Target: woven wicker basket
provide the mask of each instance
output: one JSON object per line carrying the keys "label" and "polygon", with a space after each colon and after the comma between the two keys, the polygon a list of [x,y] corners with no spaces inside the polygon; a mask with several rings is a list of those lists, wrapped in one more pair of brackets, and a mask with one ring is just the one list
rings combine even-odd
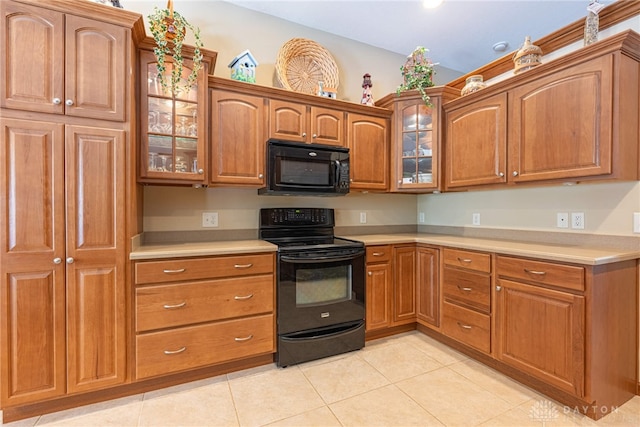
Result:
{"label": "woven wicker basket", "polygon": [[285,88],[292,91],[310,94],[316,94],[319,81],[323,82],[325,88],[337,89],[339,84],[338,69],[334,59],[326,49],[312,40],[301,38],[295,38],[288,41],[280,48],[276,62],[276,69],[279,82]]}

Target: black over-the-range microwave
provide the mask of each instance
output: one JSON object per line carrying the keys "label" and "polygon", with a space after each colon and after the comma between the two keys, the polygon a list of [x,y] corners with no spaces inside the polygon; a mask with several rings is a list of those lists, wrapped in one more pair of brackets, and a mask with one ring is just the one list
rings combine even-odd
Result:
{"label": "black over-the-range microwave", "polygon": [[257,193],[265,195],[297,195],[320,196],[335,196],[344,195],[349,192],[349,148],[318,144],[309,144],[271,139],[267,141],[266,168],[266,187],[259,189]]}

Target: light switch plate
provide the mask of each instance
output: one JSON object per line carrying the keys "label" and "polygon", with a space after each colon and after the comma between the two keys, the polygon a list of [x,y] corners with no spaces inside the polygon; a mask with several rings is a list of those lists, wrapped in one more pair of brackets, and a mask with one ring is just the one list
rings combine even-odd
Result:
{"label": "light switch plate", "polygon": [[569,226],[569,217],[568,213],[564,212],[562,213],[557,213],[557,223],[556,227],[559,228],[568,228]]}
{"label": "light switch plate", "polygon": [[472,216],[472,224],[475,225],[479,225],[481,224],[480,217],[480,213],[473,213]]}

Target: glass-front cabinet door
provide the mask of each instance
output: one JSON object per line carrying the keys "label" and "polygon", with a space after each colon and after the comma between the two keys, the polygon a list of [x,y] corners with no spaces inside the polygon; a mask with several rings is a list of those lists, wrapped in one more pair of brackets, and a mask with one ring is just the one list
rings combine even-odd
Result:
{"label": "glass-front cabinet door", "polygon": [[152,52],[141,50],[141,72],[142,76],[141,97],[140,181],[146,182],[161,181],[182,181],[205,182],[205,145],[204,106],[206,82],[206,69],[201,70],[195,84],[186,89],[186,82],[191,71],[189,60],[185,62],[181,78],[176,90],[172,94],[170,81],[173,66],[168,57],[165,65],[164,80],[168,86],[163,86],[159,77],[156,59]]}
{"label": "glass-front cabinet door", "polygon": [[409,103],[402,105],[399,110],[400,116],[399,125],[401,145],[401,154],[399,167],[401,173],[399,186],[402,187],[407,184],[422,184],[429,186],[434,183],[434,173],[433,120],[432,107],[422,103]]}

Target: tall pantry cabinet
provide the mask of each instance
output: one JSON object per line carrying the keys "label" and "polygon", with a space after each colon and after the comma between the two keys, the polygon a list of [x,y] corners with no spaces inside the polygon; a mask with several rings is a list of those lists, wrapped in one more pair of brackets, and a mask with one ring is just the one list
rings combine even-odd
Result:
{"label": "tall pantry cabinet", "polygon": [[0,409],[124,383],[127,379],[126,360],[126,271],[130,237],[138,231],[138,221],[126,209],[138,197],[132,158],[134,139],[134,34],[144,34],[140,15],[83,0],[37,2],[32,0],[2,0],[0,4],[1,17],[0,48],[4,56],[0,71],[0,123],[1,127],[0,200]]}

